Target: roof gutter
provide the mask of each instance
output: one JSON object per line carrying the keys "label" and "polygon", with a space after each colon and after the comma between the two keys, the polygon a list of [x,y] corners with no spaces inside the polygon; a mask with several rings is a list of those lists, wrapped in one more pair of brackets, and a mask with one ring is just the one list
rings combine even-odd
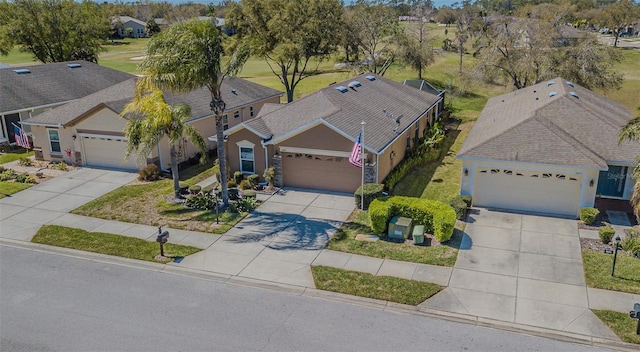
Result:
{"label": "roof gutter", "polygon": [[20,124],[36,126],[54,127],[63,128],[64,128],[64,125],[59,123],[48,123],[36,122],[20,121]]}
{"label": "roof gutter", "polygon": [[0,115],[4,115],[22,112],[29,111],[33,111],[37,109],[42,109],[51,107],[60,106],[79,99],[73,99],[67,101],[57,102],[49,104],[32,107],[24,108],[16,110],[8,111],[4,112],[0,112]]}

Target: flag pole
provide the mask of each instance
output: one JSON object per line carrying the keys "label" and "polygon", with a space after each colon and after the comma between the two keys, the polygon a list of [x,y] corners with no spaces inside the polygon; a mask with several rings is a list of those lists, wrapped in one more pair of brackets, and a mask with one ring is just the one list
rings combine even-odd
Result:
{"label": "flag pole", "polygon": [[364,144],[364,130],[366,123],[367,122],[363,121],[361,123],[361,138],[360,142],[361,142],[360,148],[361,148],[360,152],[361,172],[361,210],[364,210],[364,192],[365,170],[365,164],[366,164]]}

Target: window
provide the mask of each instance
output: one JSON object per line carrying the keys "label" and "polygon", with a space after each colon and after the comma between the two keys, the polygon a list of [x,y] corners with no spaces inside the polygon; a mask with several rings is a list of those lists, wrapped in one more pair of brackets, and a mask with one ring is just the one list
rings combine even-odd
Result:
{"label": "window", "polygon": [[240,147],[240,168],[243,173],[254,173],[254,148],[250,147]]}
{"label": "window", "polygon": [[54,129],[48,129],[48,133],[50,146],[51,153],[61,153],[61,149],[59,135],[59,131]]}
{"label": "window", "polygon": [[222,120],[223,130],[225,130],[229,129],[229,125],[228,116],[226,113],[224,116],[223,114]]}
{"label": "window", "polygon": [[235,111],[234,114],[234,119],[236,119],[240,117],[240,111],[238,110],[239,111]]}
{"label": "window", "polygon": [[250,117],[254,117],[254,109],[252,105],[250,108]]}

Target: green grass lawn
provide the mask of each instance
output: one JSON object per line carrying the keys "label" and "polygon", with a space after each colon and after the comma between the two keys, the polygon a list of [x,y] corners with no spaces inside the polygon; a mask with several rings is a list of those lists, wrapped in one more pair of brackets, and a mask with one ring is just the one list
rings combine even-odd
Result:
{"label": "green grass lawn", "polygon": [[640,294],[640,260],[624,254],[618,253],[614,277],[611,276],[611,271],[613,259],[613,255],[594,251],[584,251],[582,254],[586,282],[587,286],[596,288],[624,292],[636,294]]}
{"label": "green grass lawn", "polygon": [[440,246],[417,246],[409,244],[390,242],[384,240],[380,240],[373,242],[355,241],[356,234],[372,235],[374,234],[369,226],[368,213],[356,209],[342,227],[338,230],[327,244],[327,248],[332,250],[369,256],[378,258],[444,266],[453,266],[457,258],[458,249],[460,244],[459,236],[455,233],[451,240]]}
{"label": "green grass lawn", "polygon": [[0,181],[0,199],[4,198],[18,192],[33,186],[33,184],[26,183],[12,182]]}
{"label": "green grass lawn", "polygon": [[[32,242],[104,254],[134,259],[157,262],[154,257],[160,253],[158,243],[154,242],[149,242],[142,239],[122,236],[113,234],[96,232],[89,232],[85,230],[53,225],[43,225],[32,239]],[[164,245],[164,254],[178,257],[191,255],[202,250],[201,249],[189,246],[168,243]],[[172,259],[167,259],[162,262],[168,262]]]}
{"label": "green grass lawn", "polygon": [[323,266],[312,266],[311,268],[316,288],[323,290],[370,298],[411,305],[417,305],[439,292],[443,288],[436,284],[418,281],[385,276],[374,276],[370,274],[351,271]]}
{"label": "green grass lawn", "polygon": [[18,149],[12,150],[5,152],[0,153],[0,164],[3,164],[17,160],[18,160],[24,157],[29,157],[34,155],[34,152],[20,148]]}
{"label": "green grass lawn", "polygon": [[636,332],[638,321],[628,316],[628,313],[624,313],[606,310],[593,310],[594,313],[624,342],[636,344],[640,344],[640,335],[637,335]]}

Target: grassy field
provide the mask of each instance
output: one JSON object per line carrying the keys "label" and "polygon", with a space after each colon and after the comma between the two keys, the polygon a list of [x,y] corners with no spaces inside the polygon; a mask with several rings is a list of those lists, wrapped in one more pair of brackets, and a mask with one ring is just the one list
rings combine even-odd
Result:
{"label": "grassy field", "polygon": [[620,253],[618,254],[615,271],[615,276],[611,277],[611,272],[613,257],[612,255],[594,251],[585,251],[582,254],[586,282],[587,286],[597,288],[636,294],[640,294],[640,260]]}
{"label": "grassy field", "polygon": [[[41,227],[33,238],[32,242],[68,248],[134,259],[156,262],[155,256],[159,254],[159,245],[155,242],[149,242],[141,239],[105,233],[95,232],[89,232],[85,230],[53,225],[46,225]],[[195,253],[201,251],[201,249],[189,246],[168,243],[164,245],[165,255],[169,255],[177,257],[184,257]],[[172,260],[169,258],[161,261],[168,262]]]}
{"label": "grassy field", "polygon": [[439,292],[442,288],[436,284],[392,277],[384,276],[374,276],[370,274],[322,266],[312,266],[311,268],[316,287],[321,290],[329,291],[405,304],[412,305],[417,305]]}

